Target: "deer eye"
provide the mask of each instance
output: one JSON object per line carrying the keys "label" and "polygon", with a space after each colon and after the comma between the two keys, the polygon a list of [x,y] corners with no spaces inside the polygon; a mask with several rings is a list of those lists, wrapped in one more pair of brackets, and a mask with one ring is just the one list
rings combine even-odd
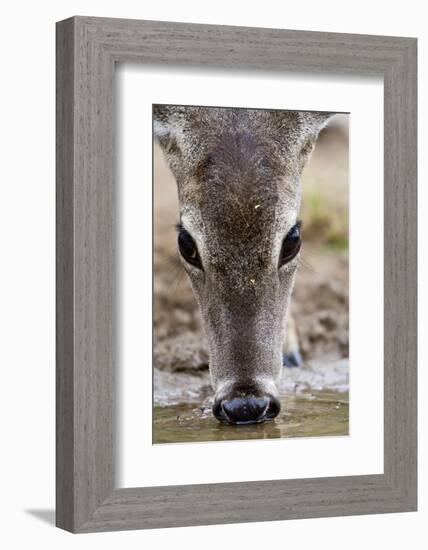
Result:
{"label": "deer eye", "polygon": [[202,265],[196,244],[190,234],[180,225],[177,226],[178,232],[178,246],[181,256],[190,264],[202,270]]}
{"label": "deer eye", "polygon": [[284,239],[283,242],[279,259],[279,267],[291,261],[298,253],[300,249],[301,245],[301,222],[297,222],[290,230]]}

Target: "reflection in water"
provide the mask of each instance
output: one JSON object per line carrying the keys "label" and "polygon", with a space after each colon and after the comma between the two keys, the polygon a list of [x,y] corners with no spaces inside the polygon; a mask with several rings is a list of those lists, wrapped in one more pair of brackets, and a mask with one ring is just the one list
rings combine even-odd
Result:
{"label": "reflection in water", "polygon": [[293,394],[285,394],[281,400],[281,411],[278,417],[273,421],[260,424],[244,426],[232,426],[218,422],[213,416],[209,407],[198,407],[196,403],[159,407],[154,408],[154,418],[153,443],[194,442],[232,440],[265,439],[303,437],[348,435],[349,429],[348,392],[340,392],[320,390]]}

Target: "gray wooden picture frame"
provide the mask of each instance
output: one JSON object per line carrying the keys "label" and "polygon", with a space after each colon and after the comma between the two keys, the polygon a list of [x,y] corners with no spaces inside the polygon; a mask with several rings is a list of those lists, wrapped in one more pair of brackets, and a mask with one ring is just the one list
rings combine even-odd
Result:
{"label": "gray wooden picture frame", "polygon": [[[388,37],[82,17],[74,17],[57,23],[57,250],[56,509],[57,526],[73,532],[85,532],[243,522],[346,515],[412,511],[417,509],[417,428],[416,221],[417,109],[417,43],[415,38]],[[334,72],[339,74],[380,75],[384,80],[384,471],[378,475],[118,489],[114,486],[115,448],[114,398],[115,394],[115,192],[114,169],[114,71],[116,62],[212,67],[256,71]]]}

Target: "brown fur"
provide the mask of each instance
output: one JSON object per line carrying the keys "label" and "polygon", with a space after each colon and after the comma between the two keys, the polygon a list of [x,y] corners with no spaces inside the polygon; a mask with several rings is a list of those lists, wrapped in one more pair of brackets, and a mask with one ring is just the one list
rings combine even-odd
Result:
{"label": "brown fur", "polygon": [[238,394],[273,395],[277,393],[275,383],[280,373],[284,325],[297,267],[297,258],[278,269],[278,259],[282,242],[287,233],[296,222],[300,205],[300,175],[313,147],[319,131],[331,114],[321,113],[155,105],[154,110],[155,132],[177,181],[181,222],[197,243],[204,270],[199,270],[183,261],[201,309],[210,349],[210,371],[217,400],[233,397]]}

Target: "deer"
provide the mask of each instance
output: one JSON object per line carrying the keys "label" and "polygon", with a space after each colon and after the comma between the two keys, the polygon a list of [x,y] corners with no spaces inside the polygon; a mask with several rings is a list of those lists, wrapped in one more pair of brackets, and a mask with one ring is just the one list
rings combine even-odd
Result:
{"label": "deer", "polygon": [[188,275],[200,312],[209,350],[209,372],[214,395],[212,413],[219,421],[235,425],[262,423],[275,418],[280,412],[278,384],[283,366],[284,345],[292,364],[301,362],[289,312],[290,302],[302,246],[302,230],[298,215],[301,201],[301,176],[313,150],[319,134],[334,113],[317,111],[296,111],[219,107],[162,105],[156,103],[153,107],[153,131],[177,183],[179,215],[177,244],[181,262]]}

